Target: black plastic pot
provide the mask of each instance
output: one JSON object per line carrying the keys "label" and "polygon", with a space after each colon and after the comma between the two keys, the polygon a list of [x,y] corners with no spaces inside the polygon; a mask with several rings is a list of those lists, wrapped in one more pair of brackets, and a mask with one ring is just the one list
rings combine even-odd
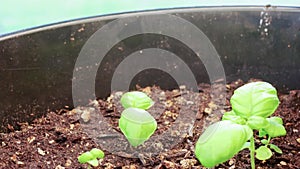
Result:
{"label": "black plastic pot", "polygon": [[[161,14],[171,14],[182,18],[197,26],[209,39],[220,56],[226,75],[226,83],[241,78],[246,81],[253,77],[270,82],[280,90],[285,91],[300,88],[300,9],[283,7],[213,7],[211,8],[193,8],[153,11],[88,18],[41,27],[0,37],[0,93],[1,101],[0,106],[1,130],[5,132],[8,124],[18,127],[17,122],[30,121],[52,110],[58,110],[66,106],[73,107],[72,92],[72,80],[75,63],[83,46],[95,32],[106,24],[119,18],[143,16]],[[190,68],[195,76],[198,83],[209,82],[208,75],[202,62],[190,48],[173,38],[155,34],[140,34],[135,36],[122,40],[107,53],[98,70],[95,85],[96,97],[107,97],[110,92],[112,76],[118,65],[124,58],[134,52],[147,48],[158,48],[170,51],[180,57]],[[178,87],[175,80],[165,72],[155,69],[149,69],[139,73],[131,82],[132,89],[137,85],[143,86],[156,84],[166,89]]]}

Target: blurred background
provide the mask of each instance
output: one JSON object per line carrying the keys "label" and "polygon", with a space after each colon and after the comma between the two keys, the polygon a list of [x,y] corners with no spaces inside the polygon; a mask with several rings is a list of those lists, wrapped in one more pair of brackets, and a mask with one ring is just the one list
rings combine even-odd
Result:
{"label": "blurred background", "polygon": [[221,2],[218,0],[156,0],[85,0],[53,0],[49,1],[35,0],[10,0],[1,3],[0,8],[0,36],[14,32],[44,25],[70,20],[108,14],[125,12],[169,8],[205,6],[229,6],[236,5],[240,6],[253,5],[267,5],[269,4],[277,6],[277,5],[284,6],[300,6],[300,0],[285,0],[287,1],[279,0],[255,0],[244,2],[240,0],[224,0]]}

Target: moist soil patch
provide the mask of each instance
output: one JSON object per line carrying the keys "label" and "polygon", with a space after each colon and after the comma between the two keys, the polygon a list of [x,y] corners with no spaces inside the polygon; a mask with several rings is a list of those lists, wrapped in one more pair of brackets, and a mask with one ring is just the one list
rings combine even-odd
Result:
{"label": "moist soil patch", "polygon": [[[102,116],[113,131],[119,133],[118,122],[122,109],[118,100],[123,92],[114,92],[111,96],[104,100],[93,101],[88,107],[81,107],[71,110],[63,109],[56,112],[50,112],[44,117],[34,120],[33,124],[20,123],[21,131],[16,131],[10,126],[11,133],[1,133],[0,138],[1,143],[0,148],[0,168],[28,168],[32,169],[41,168],[61,169],[68,168],[87,168],[87,164],[78,164],[77,157],[82,153],[96,147],[102,149],[101,145],[96,143],[98,138],[101,140],[106,139],[111,143],[112,147],[105,147],[105,158],[100,160],[100,164],[98,168],[126,168],[130,169],[141,168],[155,168],[159,169],[170,168],[203,168],[194,156],[194,146],[202,131],[209,121],[215,121],[220,120],[221,114],[231,109],[229,102],[231,95],[235,89],[245,83],[239,80],[226,85],[226,94],[217,96],[219,99],[212,100],[212,93],[218,94],[218,89],[211,89],[211,85],[203,84],[199,84],[199,92],[193,92],[189,91],[181,92],[179,90],[165,91],[155,86],[137,89],[148,94],[155,102],[156,106],[148,110],[156,119],[158,123],[158,128],[152,137],[154,137],[168,131],[174,131],[169,139],[180,138],[180,141],[168,151],[164,151],[155,155],[148,154],[141,156],[130,153],[130,147],[123,146],[123,142],[115,141],[114,135],[102,133],[97,136],[97,132],[94,134],[85,132],[93,129],[97,131],[97,126],[101,126],[95,117]],[[266,161],[256,161],[257,168],[266,169],[283,168],[300,169],[300,90],[294,90],[287,93],[278,93],[281,104],[273,115],[282,117],[288,135],[272,139],[271,143],[278,145],[284,153],[280,154],[275,153],[272,158]],[[227,162],[219,165],[215,168],[222,168],[239,169],[250,168],[250,159],[248,150],[243,150]],[[190,127],[184,123],[180,125],[183,129],[189,129],[182,132],[173,128],[179,113],[194,113],[195,121]],[[120,152],[117,155],[110,153],[109,149],[126,150],[127,154]],[[149,145],[152,149],[148,152],[161,148],[161,144]],[[180,89],[186,89],[182,85]],[[225,103],[220,101],[225,99]],[[259,142],[255,143],[258,147]],[[167,147],[172,145],[165,144]]]}

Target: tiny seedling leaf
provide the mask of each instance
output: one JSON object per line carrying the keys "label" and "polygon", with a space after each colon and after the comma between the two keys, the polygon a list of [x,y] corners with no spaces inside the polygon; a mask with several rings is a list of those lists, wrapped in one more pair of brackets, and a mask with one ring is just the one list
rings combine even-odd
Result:
{"label": "tiny seedling leaf", "polygon": [[95,148],[94,148],[89,152],[96,158],[104,158],[104,156],[105,156],[103,151],[99,149]]}
{"label": "tiny seedling leaf", "polygon": [[271,158],[272,154],[271,150],[266,146],[260,146],[259,148],[255,150],[256,154],[256,158],[260,160],[266,160],[270,158]]}
{"label": "tiny seedling leaf", "polygon": [[95,157],[95,159],[90,160],[86,163],[88,163],[93,166],[96,167],[99,165],[98,161]]}
{"label": "tiny seedling leaf", "polygon": [[95,157],[91,154],[93,153],[88,152],[84,152],[86,153],[81,154],[78,158],[79,163],[85,163],[93,159]]}
{"label": "tiny seedling leaf", "polygon": [[282,154],[282,150],[277,146],[273,144],[270,144],[270,148],[274,150],[276,152],[280,154]]}
{"label": "tiny seedling leaf", "polygon": [[263,139],[262,138],[261,143],[266,145],[267,144],[269,143],[267,139]]}
{"label": "tiny seedling leaf", "polygon": [[87,163],[93,166],[98,166],[98,162],[97,158],[104,158],[104,152],[102,150],[95,148],[91,149],[93,150],[84,153],[79,156],[78,159],[79,163],[84,164],[82,163]]}
{"label": "tiny seedling leaf", "polygon": [[145,94],[145,93],[137,91],[130,91],[132,92],[128,92],[121,96],[121,102],[122,106],[126,109],[127,108],[133,107],[131,108],[138,108],[146,110],[151,107],[154,103],[152,99]]}
{"label": "tiny seedling leaf", "polygon": [[259,129],[259,137],[263,137],[267,135],[268,133],[263,129]]}

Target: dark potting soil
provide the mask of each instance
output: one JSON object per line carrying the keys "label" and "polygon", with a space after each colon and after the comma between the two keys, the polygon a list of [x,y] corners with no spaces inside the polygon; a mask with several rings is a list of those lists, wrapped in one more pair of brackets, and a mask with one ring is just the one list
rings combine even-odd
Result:
{"label": "dark potting soil", "polygon": [[[99,116],[103,118],[115,133],[119,135],[118,121],[122,109],[119,103],[119,99],[122,93],[118,92],[113,93],[110,97],[105,100],[92,101],[89,106],[76,108],[72,110],[63,109],[56,112],[50,112],[45,117],[37,119],[30,125],[26,123],[19,124],[21,127],[21,131],[13,131],[9,133],[2,133],[0,136],[1,145],[0,150],[0,168],[31,168],[29,169],[42,168],[60,169],[69,168],[87,168],[87,164],[78,164],[77,157],[82,153],[90,150],[95,147],[103,149],[106,155],[104,159],[99,160],[100,164],[98,168],[122,168],[126,169],[147,168],[155,168],[159,169],[170,168],[203,168],[194,156],[194,146],[202,131],[208,124],[221,119],[221,113],[230,110],[229,100],[234,90],[245,83],[239,80],[226,85],[226,94],[219,93],[218,88],[211,89],[211,85],[203,84],[199,84],[199,92],[195,93],[190,91],[184,90],[186,88],[181,87],[182,90],[164,91],[155,86],[137,89],[148,94],[156,103],[149,111],[156,119],[158,124],[158,128],[152,137],[159,137],[163,132],[171,131],[170,140],[179,138],[180,141],[168,151],[164,151],[154,155],[149,152],[172,146],[167,144],[162,145],[166,140],[158,140],[157,144],[152,144],[145,142],[145,146],[139,146],[138,149],[145,153],[140,156],[132,153],[132,148],[128,147],[125,139],[122,143],[114,138],[114,134],[108,134],[103,131],[99,133],[98,129],[102,127],[98,120]],[[272,139],[271,143],[278,145],[282,150],[283,154],[274,153],[271,159],[264,161],[256,160],[256,167],[262,169],[285,168],[295,169],[300,168],[300,90],[293,90],[286,94],[279,93],[280,104],[274,115],[279,116],[283,119],[285,127],[288,135]],[[250,158],[248,150],[243,150],[227,162],[219,165],[215,168],[222,168],[239,169],[250,168]],[[185,114],[191,113],[195,116],[185,116],[180,120],[184,123],[178,123],[180,130],[173,128],[179,116],[178,112]],[[99,143],[102,141],[110,143],[103,147]],[[191,126],[188,124],[195,119]],[[110,150],[115,150],[113,155]],[[122,154],[121,150],[126,150]],[[225,100],[224,104],[221,100]],[[258,140],[256,145],[259,145]]]}

